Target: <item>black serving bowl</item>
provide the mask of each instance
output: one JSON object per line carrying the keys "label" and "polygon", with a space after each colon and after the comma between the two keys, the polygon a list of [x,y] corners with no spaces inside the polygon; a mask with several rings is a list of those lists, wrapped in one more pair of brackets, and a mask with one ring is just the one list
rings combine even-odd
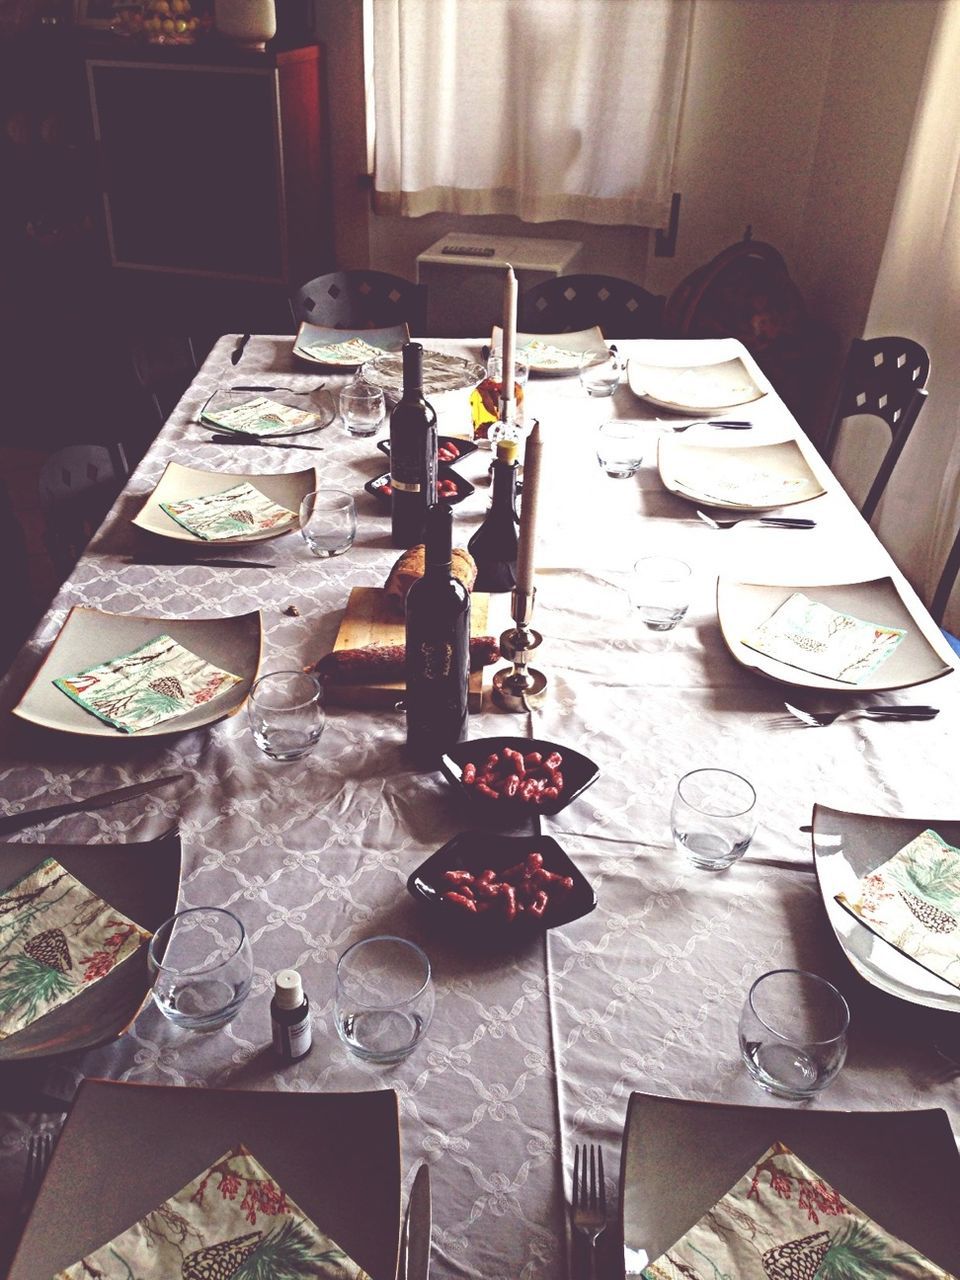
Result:
{"label": "black serving bowl", "polygon": [[[597,904],[596,893],[577,866],[554,839],[541,836],[509,836],[469,830],[458,835],[433,854],[410,875],[407,882],[408,891],[422,906],[439,929],[471,942],[490,943],[500,946],[522,941],[551,928],[568,924],[593,911]],[[523,911],[512,921],[507,920],[499,906],[478,915],[443,899],[442,894],[457,887],[442,878],[447,870],[465,870],[478,874],[488,868],[499,873],[525,860],[528,854],[535,851],[542,853],[544,869],[573,880],[573,889],[552,895],[544,915],[540,918]]]}
{"label": "black serving bowl", "polygon": [[[441,463],[438,469],[438,480],[448,479],[454,482],[457,490],[456,495],[440,498],[452,505],[458,504],[475,492],[475,486],[463,478],[449,466]],[[364,486],[365,490],[377,499],[379,503],[385,510],[389,511],[391,504],[391,497],[389,493],[383,493],[384,487],[390,483],[390,473],[387,472],[367,482]]]}
{"label": "black serving bowl", "polygon": [[[442,459],[438,462],[441,467],[445,465],[455,465],[471,454],[477,451],[478,445],[473,441],[464,438],[449,436],[438,436],[438,449],[453,446],[458,450],[459,456],[450,463],[445,463]],[[390,453],[390,444],[389,439],[384,439],[377,442],[377,447],[389,457]]]}
{"label": "black serving bowl", "polygon": [[[454,788],[466,799],[476,812],[487,816],[515,820],[523,816],[558,814],[593,783],[599,775],[599,767],[587,757],[563,745],[543,740],[502,736],[460,742],[451,748],[440,758],[441,771]],[[491,798],[462,783],[463,766],[470,761],[479,768],[490,755],[502,752],[505,747],[525,754],[540,752],[545,759],[556,750],[562,757],[561,771],[565,786],[558,797],[536,804],[513,798]]]}

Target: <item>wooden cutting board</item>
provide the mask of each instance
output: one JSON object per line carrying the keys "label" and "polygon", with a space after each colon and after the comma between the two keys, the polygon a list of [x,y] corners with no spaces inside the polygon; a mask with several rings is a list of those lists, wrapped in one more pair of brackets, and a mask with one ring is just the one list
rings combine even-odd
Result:
{"label": "wooden cutting board", "polygon": [[[405,644],[404,620],[395,596],[388,596],[382,587],[353,587],[334,645],[334,651],[378,645]],[[395,683],[343,685],[326,685],[326,700],[333,704],[367,708],[393,708],[405,693],[403,681]],[[471,593],[471,636],[481,636],[488,633],[489,596],[485,593]],[[468,688],[468,704],[471,712],[481,710],[483,671],[471,673]]]}

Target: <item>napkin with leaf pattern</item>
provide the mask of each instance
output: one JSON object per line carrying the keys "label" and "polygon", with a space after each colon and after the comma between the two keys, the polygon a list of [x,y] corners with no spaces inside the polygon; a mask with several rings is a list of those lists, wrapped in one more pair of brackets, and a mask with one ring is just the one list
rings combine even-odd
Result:
{"label": "napkin with leaf pattern", "polygon": [[304,1280],[319,1276],[329,1280],[370,1280],[364,1271],[311,1221],[299,1206],[281,1189],[243,1144],[236,1146],[170,1198],[105,1245],[60,1272],[53,1280],[226,1280]]}
{"label": "napkin with leaf pattern", "polygon": [[204,540],[214,540],[259,534],[290,524],[296,517],[295,513],[274,502],[248,481],[217,492],[160,504],[161,509],[189,532]]}

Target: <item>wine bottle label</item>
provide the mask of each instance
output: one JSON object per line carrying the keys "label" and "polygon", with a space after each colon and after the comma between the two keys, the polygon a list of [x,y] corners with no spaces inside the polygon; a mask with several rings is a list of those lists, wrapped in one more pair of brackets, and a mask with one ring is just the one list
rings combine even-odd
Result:
{"label": "wine bottle label", "polygon": [[300,1023],[291,1025],[288,1029],[291,1053],[293,1057],[298,1057],[307,1052],[311,1045],[312,1038],[311,1025],[311,1019],[309,1013]]}
{"label": "wine bottle label", "polygon": [[436,680],[446,678],[451,672],[454,658],[453,647],[450,643],[438,643],[434,641],[424,641],[419,647],[420,669],[422,676],[425,680]]}
{"label": "wine bottle label", "polygon": [[422,491],[422,485],[418,482],[413,483],[399,479],[395,475],[391,475],[391,484],[394,490],[412,493],[418,493]]}

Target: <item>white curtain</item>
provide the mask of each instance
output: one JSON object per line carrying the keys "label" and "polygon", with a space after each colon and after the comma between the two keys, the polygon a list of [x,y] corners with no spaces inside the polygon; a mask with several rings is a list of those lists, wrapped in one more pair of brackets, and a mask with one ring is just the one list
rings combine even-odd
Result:
{"label": "white curtain", "polygon": [[672,168],[686,66],[693,0],[372,0],[372,50],[375,96],[374,186],[376,211],[416,216],[440,210],[468,214],[513,214],[528,222],[570,220],[592,223],[661,226],[666,224],[672,187]]}
{"label": "white curtain", "polygon": [[[960,520],[960,86],[960,1],[944,0],[935,30],[911,140],[867,322],[867,337],[900,333],[924,344],[932,359],[928,398],[890,483],[875,524],[878,534],[915,587],[929,603]],[[947,626],[956,633],[960,628],[960,601],[948,611]]]}

